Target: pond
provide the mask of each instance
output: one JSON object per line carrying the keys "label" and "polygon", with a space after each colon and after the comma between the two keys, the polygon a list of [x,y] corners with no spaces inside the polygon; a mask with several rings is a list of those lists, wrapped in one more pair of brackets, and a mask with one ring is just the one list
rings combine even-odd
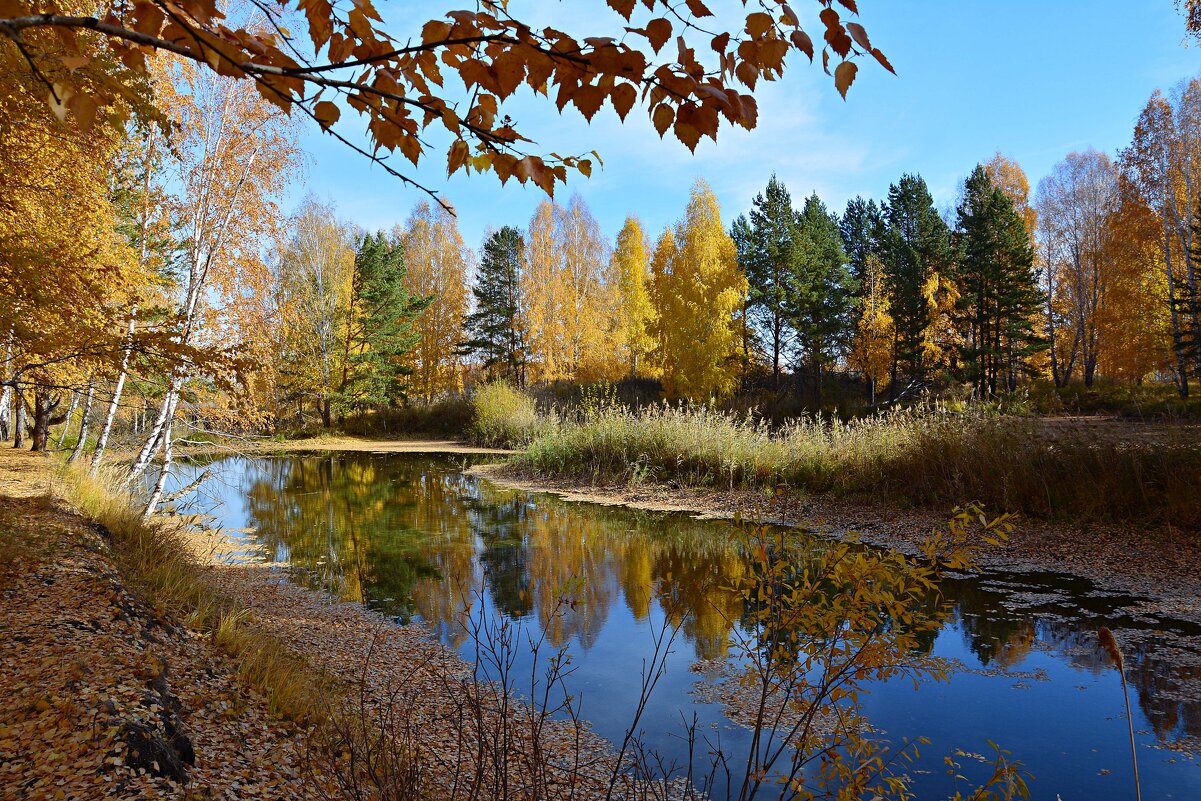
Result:
{"label": "pond", "polygon": [[[667,622],[680,630],[640,725],[647,742],[670,756],[683,756],[682,719],[696,717],[701,732],[730,753],[746,752],[750,731],[731,722],[712,692],[717,668],[738,655],[730,643],[744,610],[728,581],[748,571],[748,558],[731,523],[560,500],[553,495],[510,490],[464,472],[466,458],[421,454],[346,454],[271,458],[226,457],[208,464],[183,464],[175,480],[182,487],[207,468],[214,475],[181,503],[188,511],[212,515],[211,525],[244,533],[247,557],[289,563],[294,578],[345,600],[364,604],[404,623],[418,622],[470,661],[475,647],[462,621],[469,616],[504,616],[572,654],[568,690],[581,701],[583,718],[608,739],[620,741],[634,713],[642,667],[653,652],[653,635]],[[861,702],[868,721],[894,743],[924,735],[930,742],[911,771],[919,798],[942,798],[957,788],[943,766],[943,756],[954,754],[969,778],[982,779],[990,739],[1009,751],[1032,772],[1032,798],[1071,799],[1134,798],[1121,680],[1095,642],[1098,626],[1113,628],[1126,651],[1144,798],[1201,799],[1201,627],[1158,614],[1140,598],[1101,591],[1089,580],[1055,574],[987,572],[944,580],[942,591],[955,607],[945,626],[924,645],[956,666],[948,682],[896,680],[873,686]],[[547,615],[566,591],[574,601],[557,615]],[[529,674],[529,648],[519,651],[516,670]],[[797,531],[814,548],[828,547],[826,539]]]}

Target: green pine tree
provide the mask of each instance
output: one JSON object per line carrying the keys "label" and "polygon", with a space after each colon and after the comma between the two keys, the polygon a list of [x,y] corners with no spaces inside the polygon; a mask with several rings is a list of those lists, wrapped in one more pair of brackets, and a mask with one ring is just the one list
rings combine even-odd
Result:
{"label": "green pine tree", "polygon": [[971,382],[981,397],[995,394],[999,388],[1014,389],[1031,355],[1046,345],[1035,332],[1034,322],[1042,305],[1042,297],[1033,263],[1034,258],[1025,224],[1009,197],[994,183],[985,169],[978,165],[965,183],[963,199],[958,209],[957,237],[960,245],[960,258],[956,277],[960,288],[958,310],[964,335],[961,355],[965,379]]}
{"label": "green pine tree", "polygon": [[351,304],[344,341],[345,350],[342,380],[337,399],[340,412],[394,404],[405,399],[410,369],[404,362],[404,357],[417,343],[419,336],[413,322],[434,299],[417,297],[406,288],[406,269],[402,245],[388,241],[382,233],[364,235],[356,251],[352,281]]}
{"label": "green pine tree", "polygon": [[890,187],[888,202],[884,210],[886,225],[881,250],[895,325],[894,363],[892,370],[893,397],[899,390],[898,381],[903,376],[919,384],[926,382],[933,367],[926,356],[929,331],[935,321],[926,290],[932,276],[949,271],[954,263],[949,228],[937,212],[926,184],[920,176],[906,175]]}
{"label": "green pine tree", "polygon": [[853,335],[853,312],[858,284],[851,272],[837,217],[829,212],[815,193],[807,199],[803,209],[796,217],[796,259],[795,286],[789,301],[789,317],[801,360],[811,375],[815,405],[820,407],[823,371],[844,354]]}
{"label": "green pine tree", "polygon": [[485,368],[494,376],[507,377],[520,386],[525,384],[526,345],[519,319],[521,308],[520,275],[524,242],[520,232],[512,226],[506,226],[489,235],[483,246],[480,264],[472,291],[475,301],[475,311],[464,320],[464,327],[471,337],[459,347],[463,355],[479,355]]}
{"label": "green pine tree", "polygon": [[853,276],[861,287],[867,272],[868,259],[873,255],[879,255],[885,230],[885,222],[881,208],[874,200],[865,200],[861,197],[856,197],[849,201],[839,224],[844,246]]}
{"label": "green pine tree", "polygon": [[749,283],[747,312],[762,347],[772,365],[773,387],[779,388],[782,367],[793,338],[789,323],[789,309],[794,294],[798,252],[796,242],[796,215],[787,189],[773,174],[764,193],[756,195],[749,217],[744,215],[735,220],[731,232],[737,250],[739,263]]}

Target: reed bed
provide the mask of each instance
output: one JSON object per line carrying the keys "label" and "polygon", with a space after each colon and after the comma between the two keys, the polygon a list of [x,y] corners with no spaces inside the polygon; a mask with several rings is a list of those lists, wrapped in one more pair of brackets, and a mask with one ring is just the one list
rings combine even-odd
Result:
{"label": "reed bed", "polygon": [[636,411],[621,405],[595,410],[575,420],[543,425],[514,463],[525,473],[626,482],[652,481],[736,489],[786,487],[807,492],[867,497],[899,505],[939,507],[977,500],[992,508],[1047,518],[1155,522],[1193,529],[1201,528],[1201,449],[1186,429],[1163,428],[1151,439],[1127,434],[1125,429],[1105,431],[1096,426],[990,414],[970,409],[954,413],[934,405],[847,421],[806,418],[776,428],[753,416],[740,416],[704,407],[682,407],[663,404]]}

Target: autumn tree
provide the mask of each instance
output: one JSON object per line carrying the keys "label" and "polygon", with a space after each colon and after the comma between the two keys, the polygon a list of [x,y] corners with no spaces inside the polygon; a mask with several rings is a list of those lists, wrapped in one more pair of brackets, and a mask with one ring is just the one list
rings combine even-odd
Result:
{"label": "autumn tree", "polygon": [[615,377],[617,353],[615,307],[615,283],[609,275],[610,250],[595,219],[580,196],[574,195],[566,207],[547,201],[538,205],[527,232],[522,273],[523,320],[528,334],[527,345],[531,381],[546,382],[561,379],[583,381]]}
{"label": "autumn tree", "polygon": [[1077,359],[1085,386],[1091,386],[1096,375],[1100,349],[1099,311],[1104,306],[1112,272],[1106,238],[1109,219],[1117,207],[1118,170],[1106,154],[1091,149],[1069,154],[1039,183],[1037,205],[1041,233],[1046,241],[1047,291],[1053,294],[1053,301],[1063,309],[1070,324],[1070,347],[1058,349],[1059,370],[1065,380],[1071,376]]}
{"label": "autumn tree", "polygon": [[638,218],[629,216],[618,235],[612,257],[611,272],[617,284],[617,305],[616,309],[618,341],[629,367],[629,377],[638,378],[640,366],[646,372],[645,362],[655,346],[651,331],[654,321],[654,312],[650,297],[650,244]]}
{"label": "autumn tree", "polygon": [[[101,108],[116,103],[160,51],[254,87],[264,99],[296,117],[305,116],[394,175],[406,178],[387,156],[397,152],[416,166],[435,148],[445,155],[448,171],[492,172],[501,180],[531,181],[549,193],[573,170],[589,175],[593,158],[531,154],[524,149],[532,140],[499,106],[523,86],[563,108],[570,104],[590,120],[607,101],[623,120],[640,103],[661,136],[669,130],[691,150],[703,136],[716,139],[721,122],[753,129],[759,112],[752,94],[760,81],[780,78],[797,52],[812,60],[818,54],[844,98],[865,57],[892,69],[863,26],[842,16],[857,9],[852,0],[813,0],[822,10],[812,36],[788,2],[768,0],[733,16],[727,27],[701,2],[690,2],[686,17],[669,0],[607,0],[612,13],[590,14],[588,29],[575,36],[547,25],[534,13],[520,17],[507,4],[488,0],[473,10],[458,10],[425,22],[418,33],[388,33],[370,0],[346,6],[301,0],[256,5],[261,25],[230,19],[213,2],[160,0],[107,6],[95,17],[49,0],[8,0],[0,9],[0,34],[19,47],[29,74],[44,82],[47,99],[57,108],[86,122]],[[74,72],[82,61],[102,57],[124,66],[97,86],[81,81]],[[338,124],[344,107],[364,116],[371,141],[366,148],[351,143]],[[295,33],[291,16],[303,16],[308,26]]]}
{"label": "autumn tree", "polygon": [[893,363],[893,350],[895,338],[894,323],[890,312],[889,295],[885,283],[883,264],[877,255],[872,254],[865,257],[853,340],[848,360],[849,365],[860,373],[868,384],[869,402],[873,407],[876,403],[877,390],[880,383],[888,380]]}
{"label": "autumn tree", "polygon": [[1197,266],[1187,256],[1195,246],[1191,218],[1197,203],[1201,201],[1201,78],[1194,78],[1181,84],[1168,96],[1156,90],[1140,114],[1131,145],[1120,153],[1122,164],[1142,200],[1158,219],[1161,239],[1161,269],[1166,283],[1173,348],[1174,373],[1181,397],[1189,395],[1188,374],[1201,368],[1201,301]]}
{"label": "autumn tree", "polygon": [[345,334],[350,313],[355,259],[354,234],[350,226],[339,220],[333,207],[307,197],[290,219],[288,238],[277,256],[277,302],[273,305],[281,332],[277,357],[288,402],[303,403],[307,398],[315,405],[325,428],[333,424],[333,403],[339,391],[345,356]]}
{"label": "autumn tree", "polygon": [[994,182],[991,170],[978,164],[964,184],[963,198],[957,210],[957,230],[961,251],[956,277],[960,289],[959,312],[965,341],[960,349],[964,373],[980,397],[992,395],[1000,389],[1013,390],[1030,357],[1042,344],[1034,329],[1034,322],[1042,304],[1033,263],[1034,256],[1030,237],[1021,214],[1006,191]]}
{"label": "autumn tree", "polygon": [[[43,101],[41,87],[25,71],[26,65],[17,49],[6,43],[0,50],[0,210],[0,334],[4,355],[0,408],[7,422],[9,408],[15,410],[14,445],[24,447],[28,423],[32,423],[32,449],[47,449],[51,423],[63,419],[64,404],[74,388],[89,386],[97,373],[114,369],[120,358],[124,325],[143,281],[136,255],[119,231],[121,214],[111,195],[107,173],[120,148],[127,107],[107,109],[94,127],[59,121]],[[105,70],[98,66],[84,71],[79,80],[104,81]]]}
{"label": "autumn tree", "polygon": [[1108,220],[1105,245],[1111,270],[1105,305],[1098,310],[1099,370],[1103,375],[1139,383],[1146,377],[1158,374],[1175,376],[1179,385],[1181,379],[1173,345],[1169,283],[1163,269],[1163,252],[1162,225],[1153,210],[1145,202],[1134,183],[1126,173],[1119,176],[1117,205]]}
{"label": "autumn tree", "polygon": [[657,316],[653,328],[658,344],[656,360],[662,371],[665,391],[670,397],[703,400],[728,395],[735,389],[738,375],[739,321],[747,291],[747,281],[738,265],[735,244],[722,226],[717,197],[703,180],[696,180],[684,218],[660,237],[652,262],[652,301]]}
{"label": "autumn tree", "polygon": [[190,60],[168,60],[157,66],[156,96],[173,121],[168,180],[176,191],[176,214],[181,223],[178,237],[184,244],[172,287],[171,340],[179,353],[162,384],[158,412],[133,463],[130,480],[136,480],[159,452],[164,456],[146,512],[150,514],[159,503],[173,460],[171,444],[181,395],[187,382],[201,378],[209,386],[217,378],[232,387],[231,360],[240,344],[244,305],[260,296],[259,290],[271,284],[270,271],[263,257],[283,218],[276,201],[292,176],[298,156],[295,126],[247,83],[221,77]]}
{"label": "autumn tree", "polygon": [[421,202],[413,210],[399,234],[407,265],[407,287],[415,296],[434,298],[417,320],[416,327],[419,338],[412,351],[414,391],[428,403],[443,394],[458,391],[463,387],[458,345],[462,338],[462,322],[467,312],[467,274],[472,257],[459,232],[456,218],[442,207]]}
{"label": "autumn tree", "polygon": [[461,346],[461,354],[479,356],[484,368],[494,376],[507,378],[520,386],[526,381],[526,337],[521,317],[523,305],[521,272],[523,259],[524,242],[520,231],[510,225],[488,234],[481,251],[478,269],[472,289],[475,309],[465,318],[464,328],[468,338]]}

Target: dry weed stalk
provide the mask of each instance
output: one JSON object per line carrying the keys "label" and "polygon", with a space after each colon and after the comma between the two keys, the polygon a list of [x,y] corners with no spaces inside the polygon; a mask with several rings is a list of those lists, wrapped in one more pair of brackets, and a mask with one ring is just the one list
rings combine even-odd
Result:
{"label": "dry weed stalk", "polygon": [[1139,777],[1134,728],[1126,676],[1124,655],[1111,630],[1107,627],[1101,627],[1098,632],[1098,638],[1101,645],[1110,657],[1121,678],[1123,692],[1127,716],[1133,773],[1135,785],[1136,801],[1141,801],[1141,786]]}

